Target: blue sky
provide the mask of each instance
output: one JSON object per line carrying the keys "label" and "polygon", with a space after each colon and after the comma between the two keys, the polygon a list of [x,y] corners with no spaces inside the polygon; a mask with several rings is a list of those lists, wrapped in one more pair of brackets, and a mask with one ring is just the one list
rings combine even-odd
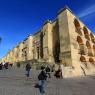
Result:
{"label": "blue sky", "polygon": [[7,54],[7,52],[15,46],[24,39],[30,34],[32,34],[38,30],[43,24],[45,20],[49,19],[53,20],[57,15],[57,12],[66,5],[84,22],[94,33],[95,29],[95,1],[93,0],[0,0],[0,36],[2,37],[2,41],[0,45],[0,58],[1,58]]}

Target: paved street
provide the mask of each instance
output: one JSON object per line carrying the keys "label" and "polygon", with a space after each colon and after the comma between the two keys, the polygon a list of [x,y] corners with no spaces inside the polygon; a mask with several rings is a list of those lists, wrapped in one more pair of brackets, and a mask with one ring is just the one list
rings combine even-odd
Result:
{"label": "paved street", "polygon": [[[7,70],[0,70],[0,95],[40,95],[39,91],[38,89],[34,87],[35,83],[39,82],[37,80],[38,71],[33,70],[32,75],[32,77],[31,78],[27,80],[25,76],[25,72],[24,69],[16,69],[18,68],[14,69],[11,68]],[[63,79],[55,79],[53,76],[52,78],[47,80],[46,94],[44,95],[95,95],[95,76],[88,76],[86,77],[79,78]]]}

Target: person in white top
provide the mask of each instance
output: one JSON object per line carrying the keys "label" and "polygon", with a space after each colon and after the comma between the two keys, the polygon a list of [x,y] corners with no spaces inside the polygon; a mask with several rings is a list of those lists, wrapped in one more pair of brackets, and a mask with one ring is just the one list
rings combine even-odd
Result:
{"label": "person in white top", "polygon": [[64,66],[61,62],[60,67],[62,75],[62,78],[64,78]]}
{"label": "person in white top", "polygon": [[2,64],[4,67],[5,63],[5,62],[3,62]]}

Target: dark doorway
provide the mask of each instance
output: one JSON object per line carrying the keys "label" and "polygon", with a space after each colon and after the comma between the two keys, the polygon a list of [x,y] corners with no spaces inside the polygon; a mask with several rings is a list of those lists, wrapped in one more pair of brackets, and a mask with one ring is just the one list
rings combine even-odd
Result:
{"label": "dark doorway", "polygon": [[60,54],[60,43],[59,30],[59,26],[57,21],[53,27],[53,32],[52,30],[53,37],[53,41],[52,39],[53,43],[53,54],[55,62],[58,62],[59,64],[60,60],[59,58]]}
{"label": "dark doorway", "polygon": [[60,57],[60,44],[58,43],[56,43],[55,47],[55,51],[54,56],[55,62],[60,62],[59,55]]}
{"label": "dark doorway", "polygon": [[41,32],[40,37],[40,57],[43,58],[43,39],[44,35],[43,32]]}
{"label": "dark doorway", "polygon": [[39,47],[37,47],[37,59],[39,59]]}

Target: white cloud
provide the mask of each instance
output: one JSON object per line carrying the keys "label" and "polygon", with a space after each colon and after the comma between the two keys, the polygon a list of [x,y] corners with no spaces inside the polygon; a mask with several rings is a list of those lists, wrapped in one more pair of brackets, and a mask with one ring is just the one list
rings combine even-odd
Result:
{"label": "white cloud", "polygon": [[79,13],[79,17],[82,18],[86,17],[90,15],[93,15],[95,12],[95,5],[93,5],[85,9],[81,12]]}

